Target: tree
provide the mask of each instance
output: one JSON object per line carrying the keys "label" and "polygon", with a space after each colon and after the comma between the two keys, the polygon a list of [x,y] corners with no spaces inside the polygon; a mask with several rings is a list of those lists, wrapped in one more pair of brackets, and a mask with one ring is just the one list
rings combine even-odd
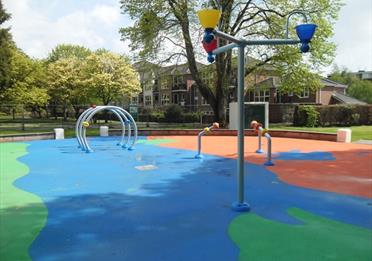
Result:
{"label": "tree", "polygon": [[[12,40],[11,35],[9,31],[9,28],[4,28],[0,27],[0,99],[4,93],[5,89],[9,86],[9,76],[10,62],[12,51],[13,47],[14,49],[14,44]],[[5,22],[10,19],[11,16],[7,13],[3,7],[2,1],[0,0],[0,26],[2,26],[4,22]]]}
{"label": "tree", "polygon": [[87,79],[87,84],[97,98],[105,105],[107,105],[111,102],[121,100],[126,96],[130,96],[141,91],[137,73],[131,65],[128,59],[122,56],[105,51],[100,50],[100,51],[89,56],[86,60],[85,74]]}
{"label": "tree", "polygon": [[[155,0],[151,1],[135,0],[121,0],[121,10],[135,21],[134,25],[125,27],[120,30],[123,40],[131,39],[131,47],[133,52],[137,51],[135,58],[167,62],[183,57],[187,60],[190,71],[201,93],[213,109],[216,120],[224,122],[228,87],[233,70],[232,59],[233,55],[231,51],[223,54],[217,55],[215,64],[216,74],[216,84],[211,88],[201,79],[196,60],[200,55],[200,44],[202,33],[196,17],[196,10],[209,5],[213,8],[220,9],[222,13],[218,26],[219,30],[238,37],[266,39],[275,38],[283,38],[286,17],[292,10],[303,10],[310,14],[311,21],[318,24],[319,28],[312,42],[312,51],[305,62],[297,47],[287,46],[249,47],[247,55],[258,58],[258,62],[249,64],[246,69],[246,76],[269,62],[277,70],[282,79],[282,90],[298,92],[303,89],[304,85],[312,89],[321,88],[319,77],[313,73],[319,71],[321,67],[330,63],[333,59],[335,46],[328,41],[332,34],[332,24],[336,18],[341,5],[341,0],[306,0],[248,0],[244,1],[224,0],[193,1],[189,0]],[[298,20],[292,19],[291,29]],[[227,44],[222,39],[220,44]],[[290,35],[294,34],[292,29]]]}
{"label": "tree", "polygon": [[[64,118],[67,118],[67,109],[68,105],[72,106],[75,112],[75,117],[78,117],[82,106],[92,102],[92,95],[87,91],[87,87],[85,84],[85,80],[83,73],[83,68],[85,65],[85,59],[93,52],[90,50],[82,46],[69,44],[60,44],[51,51],[46,61],[50,69],[48,78],[50,81],[50,93],[54,107],[54,113],[56,116],[56,106],[62,105]],[[56,73],[56,78],[53,77],[53,73]]]}
{"label": "tree", "polygon": [[372,82],[365,80],[357,80],[359,81],[353,83],[349,86],[347,90],[347,94],[355,98],[368,103],[368,104],[372,104]]}
{"label": "tree", "polygon": [[85,62],[78,59],[77,57],[72,56],[65,58],[61,58],[54,62],[48,64],[48,77],[49,93],[55,106],[58,104],[62,104],[64,119],[68,118],[67,117],[67,109],[69,105],[73,106],[75,110],[75,116],[77,117],[79,113],[80,105],[88,103],[90,98],[86,83],[87,81],[83,72]]}
{"label": "tree", "polygon": [[82,46],[69,44],[60,44],[54,48],[48,56],[47,61],[50,62],[55,62],[61,59],[69,58],[74,57],[78,59],[82,60],[89,56],[92,52],[89,49]]}
{"label": "tree", "polygon": [[8,72],[9,76],[8,87],[4,94],[5,97],[8,102],[14,104],[19,108],[23,109],[26,107],[30,108],[34,113],[38,113],[40,118],[42,108],[45,107],[50,97],[47,92],[46,84],[45,80],[46,76],[45,68],[42,62],[30,58],[18,49],[14,49],[11,55],[9,70]]}
{"label": "tree", "polygon": [[352,73],[345,68],[341,70],[337,67],[335,67],[333,71],[329,77],[331,80],[348,85],[347,92],[347,94],[355,98],[368,103],[368,104],[372,104],[372,82],[366,80],[362,80]]}

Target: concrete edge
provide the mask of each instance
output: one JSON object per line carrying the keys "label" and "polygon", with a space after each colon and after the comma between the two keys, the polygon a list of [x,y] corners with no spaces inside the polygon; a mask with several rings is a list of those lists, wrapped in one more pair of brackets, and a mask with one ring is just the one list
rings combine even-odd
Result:
{"label": "concrete edge", "polygon": [[22,141],[41,140],[46,140],[55,139],[55,133],[53,132],[46,132],[44,133],[39,133],[19,134],[12,134],[0,135],[0,142],[15,142]]}
{"label": "concrete edge", "polygon": [[[294,138],[301,139],[308,139],[328,141],[337,141],[337,134],[330,133],[314,132],[299,131],[285,130],[270,130],[269,132],[272,137]],[[137,135],[144,136],[182,136],[197,135],[202,129],[186,129],[180,130],[176,129],[170,130],[153,130],[139,130]],[[221,129],[211,131],[208,135],[213,136],[237,136],[237,130]],[[121,135],[121,130],[112,129],[108,132],[113,135]],[[247,129],[245,131],[245,136],[256,136],[253,130]]]}
{"label": "concrete edge", "polygon": [[[283,130],[270,130],[271,137],[278,137],[289,138],[321,140],[326,141],[337,141],[337,134],[330,133],[314,132],[299,131]],[[139,130],[137,135],[144,136],[196,136],[202,130],[198,129],[181,129],[161,130],[151,129],[149,130]],[[0,142],[10,142],[21,141],[40,140],[55,139],[55,135],[54,132],[47,132],[45,133],[17,134],[11,135],[0,135]],[[209,135],[214,136],[237,136],[237,130],[219,129],[211,131]],[[112,129],[108,131],[112,135],[120,135],[122,130]],[[245,136],[254,136],[256,135],[253,130],[248,130],[249,129],[245,130]]]}

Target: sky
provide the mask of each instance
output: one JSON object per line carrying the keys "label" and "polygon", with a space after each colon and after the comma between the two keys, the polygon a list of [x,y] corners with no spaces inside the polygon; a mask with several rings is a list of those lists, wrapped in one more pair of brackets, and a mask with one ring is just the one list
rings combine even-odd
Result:
{"label": "sky", "polygon": [[[45,58],[56,45],[63,43],[68,43],[82,45],[91,49],[105,48],[115,52],[129,54],[128,42],[120,42],[119,28],[133,23],[128,16],[121,14],[119,0],[3,0],[3,4],[8,12],[12,14],[12,18],[7,24],[11,29],[16,44],[29,55],[36,58]],[[365,70],[372,70],[372,0],[344,0],[345,5],[341,10],[338,20],[335,25],[333,41],[337,46],[337,52],[334,62],[341,68],[346,68],[352,71]],[[333,69],[332,65],[324,69],[326,75]]]}

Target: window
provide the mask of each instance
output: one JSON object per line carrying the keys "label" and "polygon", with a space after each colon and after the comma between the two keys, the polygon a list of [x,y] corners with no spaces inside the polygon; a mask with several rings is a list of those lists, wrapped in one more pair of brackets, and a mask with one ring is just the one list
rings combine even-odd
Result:
{"label": "window", "polygon": [[208,105],[208,101],[203,97],[201,97],[202,99],[202,105]]}
{"label": "window", "polygon": [[300,98],[308,98],[309,96],[309,88],[307,87],[305,87],[301,92],[299,95]]}
{"label": "window", "polygon": [[254,101],[257,102],[268,102],[270,97],[270,93],[269,90],[265,90],[257,89],[254,91]]}
{"label": "window", "polygon": [[136,105],[138,104],[138,98],[136,95],[135,97],[131,97],[131,104]]}
{"label": "window", "polygon": [[145,83],[144,86],[144,90],[147,91],[151,91],[152,89],[153,84],[151,83],[153,82],[149,81]]}
{"label": "window", "polygon": [[178,104],[178,95],[176,94],[174,95],[173,96],[173,102],[174,104]]}
{"label": "window", "polygon": [[207,84],[208,86],[212,86],[215,82],[215,80],[214,73],[212,72],[205,71],[201,73],[201,77],[203,82]]}
{"label": "window", "polygon": [[160,83],[161,81],[161,87],[159,88],[164,89],[168,89],[168,85],[167,78],[166,77],[162,77]]}
{"label": "window", "polygon": [[152,104],[152,96],[151,95],[147,95],[146,97],[145,95],[145,106],[151,106]]}
{"label": "window", "polygon": [[182,74],[181,76],[173,76],[173,85],[176,86],[180,85],[184,83]]}
{"label": "window", "polygon": [[163,94],[161,97],[161,104],[164,105],[170,104],[168,103],[170,102],[169,95],[168,94]]}

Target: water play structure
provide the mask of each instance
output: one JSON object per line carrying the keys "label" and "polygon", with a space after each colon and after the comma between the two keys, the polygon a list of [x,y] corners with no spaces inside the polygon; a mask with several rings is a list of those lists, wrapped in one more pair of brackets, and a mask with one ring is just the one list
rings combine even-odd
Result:
{"label": "water play structure", "polygon": [[199,159],[203,157],[203,155],[201,153],[201,138],[202,136],[207,134],[213,129],[219,128],[219,123],[215,122],[209,127],[207,127],[202,130],[204,131],[199,132],[198,137],[198,152],[196,156],[194,157],[198,159]]}
{"label": "water play structure", "polygon": [[256,121],[252,121],[251,124],[251,128],[254,129],[254,130],[258,137],[258,148],[255,152],[260,154],[265,152],[262,149],[261,137],[264,136],[266,137],[267,141],[267,159],[264,165],[268,166],[272,166],[276,165],[272,162],[272,145],[271,136],[266,128],[263,128],[261,123],[260,123]]}
{"label": "water play structure", "polygon": [[[237,65],[238,69],[237,79],[238,85],[237,95],[238,111],[237,115],[238,121],[238,134],[237,145],[238,149],[237,172],[237,201],[232,203],[232,209],[236,211],[249,211],[250,207],[244,198],[244,155],[244,104],[244,81],[245,77],[244,73],[245,65],[245,49],[247,46],[268,45],[290,45],[301,44],[300,48],[301,52],[307,52],[311,49],[309,45],[318,25],[308,23],[306,14],[302,11],[292,11],[287,17],[285,28],[285,39],[268,39],[246,40],[223,32],[216,29],[222,12],[220,10],[210,9],[205,9],[198,12],[199,19],[201,24],[204,29],[204,35],[202,43],[204,48],[207,53],[207,60],[211,63],[215,61],[215,56],[233,49],[234,48],[238,48],[238,61]],[[299,14],[303,16],[305,24],[296,25],[296,31],[298,39],[289,39],[289,20],[294,14]],[[223,39],[229,42],[231,42],[219,48],[217,38]]]}
{"label": "water play structure", "polygon": [[76,137],[80,148],[84,151],[89,152],[93,152],[93,150],[90,146],[87,140],[86,135],[86,130],[90,125],[89,123],[93,116],[98,113],[106,110],[112,112],[119,120],[121,124],[122,128],[121,140],[117,145],[132,151],[137,140],[137,127],[136,123],[130,113],[120,107],[116,106],[97,106],[93,105],[88,109],[83,112],[78,119],[75,127]]}

